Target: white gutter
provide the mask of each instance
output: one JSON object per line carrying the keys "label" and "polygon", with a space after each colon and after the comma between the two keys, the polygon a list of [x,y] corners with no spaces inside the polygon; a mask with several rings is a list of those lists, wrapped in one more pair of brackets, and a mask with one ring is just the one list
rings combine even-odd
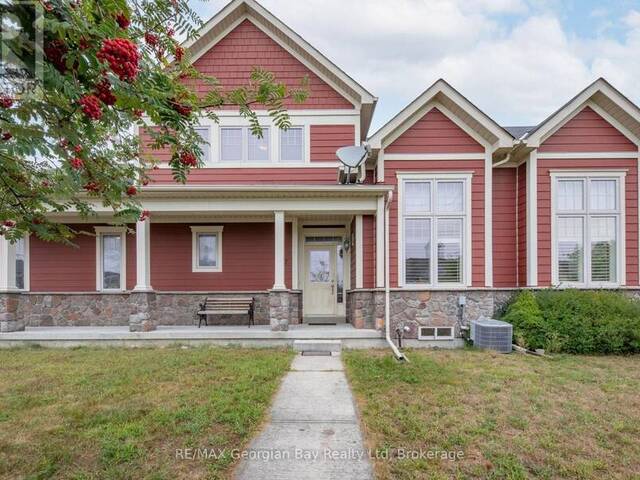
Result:
{"label": "white gutter", "polygon": [[409,361],[406,357],[392,341],[390,331],[390,297],[389,252],[389,211],[393,195],[393,191],[389,191],[386,197],[384,221],[385,241],[385,334],[386,340],[393,352],[393,353],[397,360],[404,361]]}

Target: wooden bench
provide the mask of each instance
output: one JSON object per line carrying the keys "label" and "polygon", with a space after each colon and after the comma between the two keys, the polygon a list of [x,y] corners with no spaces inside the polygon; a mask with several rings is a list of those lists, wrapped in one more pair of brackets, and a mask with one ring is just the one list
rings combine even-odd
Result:
{"label": "wooden bench", "polygon": [[248,326],[254,325],[254,298],[250,297],[207,297],[204,302],[199,304],[199,308],[197,314],[199,321],[198,327],[200,328],[203,321],[208,327],[207,315],[231,315],[244,314],[248,315]]}

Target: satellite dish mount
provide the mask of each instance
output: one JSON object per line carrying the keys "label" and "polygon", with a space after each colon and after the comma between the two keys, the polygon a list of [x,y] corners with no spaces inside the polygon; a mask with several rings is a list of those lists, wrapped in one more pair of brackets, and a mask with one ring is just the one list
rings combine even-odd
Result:
{"label": "satellite dish mount", "polygon": [[346,178],[341,179],[341,183],[346,184],[352,183],[351,181],[352,171],[354,170],[357,172],[370,153],[370,147],[367,145],[362,145],[360,146],[348,146],[339,148],[336,152],[336,154],[341,163],[346,167]]}

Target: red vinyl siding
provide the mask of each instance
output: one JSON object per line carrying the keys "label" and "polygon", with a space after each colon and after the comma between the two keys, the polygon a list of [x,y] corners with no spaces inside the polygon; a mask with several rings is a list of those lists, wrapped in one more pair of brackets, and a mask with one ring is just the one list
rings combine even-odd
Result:
{"label": "red vinyl siding", "polygon": [[638,176],[637,161],[633,159],[538,159],[538,280],[540,286],[551,286],[551,186],[550,169],[575,169],[590,170],[623,169],[627,170],[625,185],[625,214],[626,226],[625,230],[626,242],[626,285],[638,285]]}
{"label": "red vinyl siding", "polygon": [[[96,241],[94,225],[82,225],[71,225],[77,232],[86,232],[91,235],[81,234],[73,239],[74,247],[53,242],[45,242],[34,236],[30,237],[29,244],[30,292],[96,292]],[[132,289],[136,283],[136,248],[135,235],[128,234],[126,242],[126,289]]]}
{"label": "red vinyl siding", "polygon": [[513,287],[517,285],[517,268],[516,209],[516,187],[517,171],[513,168],[495,168],[493,172],[493,231],[493,283],[495,287]]}
{"label": "red vinyl siding", "polygon": [[375,217],[371,215],[364,215],[363,218],[363,288],[375,288],[375,272],[376,268],[375,261]]}
{"label": "red vinyl siding", "polygon": [[354,125],[310,125],[310,136],[311,162],[326,161],[338,161],[336,154],[336,150],[341,147],[347,146],[351,146],[355,144],[355,129]]}
{"label": "red vinyl siding", "polygon": [[404,132],[385,149],[385,153],[409,153],[413,154],[428,153],[483,153],[485,149],[463,130],[436,108],[428,112],[412,126]]}
{"label": "red vinyl siding", "polygon": [[[290,99],[285,99],[285,106],[289,109],[353,109],[353,105],[319,77],[273,40],[249,20],[245,20],[223,38],[207,52],[193,63],[198,71],[216,78],[224,88],[233,88],[246,85],[252,70],[257,66],[273,73],[278,81],[284,83],[291,88],[298,88],[302,79],[307,77],[309,96],[304,103],[299,104]],[[211,88],[203,82],[191,80],[185,83],[192,85],[197,93],[204,94]]]}
{"label": "red vinyl siding", "polygon": [[544,142],[539,148],[539,152],[599,152],[622,151],[637,151],[637,146],[591,108],[586,107],[577,114]]}
{"label": "red vinyl siding", "polygon": [[[337,170],[335,166],[325,168],[307,168],[302,167],[282,168],[204,168],[192,170],[188,177],[188,184],[237,184],[241,185],[266,184],[337,184]],[[158,169],[150,172],[152,183],[161,184],[174,184],[170,169]]]}
{"label": "red vinyl siding", "polygon": [[[192,272],[192,233],[189,224],[151,224],[151,284],[156,291],[247,291],[272,289],[274,282],[274,266],[275,260],[274,223],[229,223],[224,225],[222,236],[222,272]],[[285,231],[285,280],[287,287],[291,288],[291,240],[291,223],[287,223]]]}
{"label": "red vinyl siding", "polygon": [[[432,161],[393,161],[385,160],[385,184],[397,186],[396,174],[401,171],[422,172],[428,173],[432,171],[441,172],[445,171],[454,173],[458,171],[465,172],[473,171],[471,190],[472,190],[472,234],[472,286],[484,286],[485,282],[484,269],[485,265],[484,238],[485,223],[484,218],[484,160],[454,160]],[[392,203],[390,207],[390,238],[389,242],[390,250],[390,282],[392,287],[398,287],[398,194],[396,186]]]}
{"label": "red vinyl siding", "polygon": [[527,211],[526,202],[527,188],[526,163],[519,166],[517,170],[517,200],[518,204],[517,211],[517,230],[518,272],[518,286],[527,286]]}

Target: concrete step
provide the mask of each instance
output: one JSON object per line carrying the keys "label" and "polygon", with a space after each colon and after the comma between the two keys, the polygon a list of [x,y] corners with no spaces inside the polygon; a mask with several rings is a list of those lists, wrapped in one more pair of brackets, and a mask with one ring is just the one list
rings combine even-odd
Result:
{"label": "concrete step", "polygon": [[293,347],[295,351],[302,352],[341,352],[342,342],[339,340],[295,340],[293,343]]}

